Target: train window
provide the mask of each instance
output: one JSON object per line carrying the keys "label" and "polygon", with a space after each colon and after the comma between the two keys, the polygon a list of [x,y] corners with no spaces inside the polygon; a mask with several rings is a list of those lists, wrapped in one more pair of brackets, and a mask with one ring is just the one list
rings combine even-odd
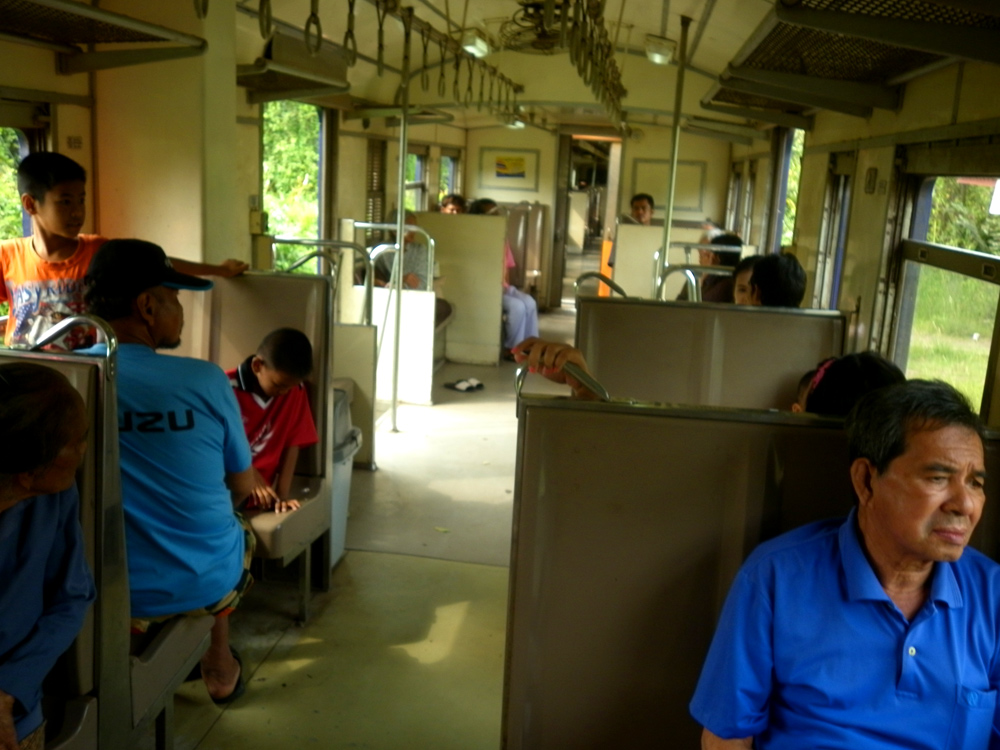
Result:
{"label": "train window", "polygon": [[460,158],[458,153],[452,153],[442,150],[440,162],[437,202],[440,203],[444,196],[453,193],[461,193],[460,168]]}
{"label": "train window", "polygon": [[782,217],[781,246],[791,245],[794,240],[794,232],[801,171],[801,166],[804,144],[805,131],[796,129],[790,132],[787,162],[788,167],[785,179],[785,198]]}
{"label": "train window", "polygon": [[744,242],[752,242],[752,222],[754,202],[754,197],[756,186],[756,178],[757,160],[747,161],[743,191],[743,196],[741,201],[742,207],[742,220],[738,230]]}
{"label": "train window", "polygon": [[851,189],[851,176],[854,170],[856,159],[853,152],[830,154],[829,174],[824,199],[822,220],[820,230],[815,286],[812,307],[817,308],[833,308],[837,304],[846,239]]}
{"label": "train window", "polygon": [[413,211],[422,211],[426,209],[427,193],[427,154],[411,151],[407,156],[405,182],[405,209]]}
{"label": "train window", "polygon": [[[270,232],[278,236],[312,239],[319,238],[321,111],[318,107],[286,100],[265,103],[263,115],[263,205],[268,214]],[[276,264],[279,268],[288,266],[310,249],[292,245],[276,245]],[[301,273],[315,273],[315,268],[302,267]]]}
{"label": "train window", "polygon": [[[13,128],[0,127],[0,239],[12,238],[31,234],[30,219],[22,208],[17,187],[16,172],[19,162],[27,152],[27,142],[23,132]],[[7,315],[8,306],[5,302],[0,305],[0,315]]]}
{"label": "train window", "polygon": [[1000,217],[989,212],[998,181],[994,178],[972,177],[940,177],[924,181],[916,203],[911,238],[928,243],[903,243],[904,270],[898,309],[893,357],[909,377],[939,378],[951,383],[976,404],[985,403],[984,394],[1000,288],[992,256],[1000,255]]}
{"label": "train window", "polygon": [[727,197],[726,210],[725,227],[733,230],[738,231],[741,223],[741,191],[743,171],[743,165],[741,161],[740,163],[734,163],[731,167]]}
{"label": "train window", "polygon": [[[367,161],[366,222],[380,223],[385,220],[385,176],[386,142],[376,139],[369,139],[367,153]],[[380,230],[366,230],[366,244],[370,246],[382,242],[387,235]]]}

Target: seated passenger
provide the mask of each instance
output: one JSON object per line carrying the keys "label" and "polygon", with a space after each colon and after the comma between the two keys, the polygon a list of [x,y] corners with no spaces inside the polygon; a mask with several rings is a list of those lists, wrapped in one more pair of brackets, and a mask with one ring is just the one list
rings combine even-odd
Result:
{"label": "seated passenger", "polygon": [[751,255],[743,258],[735,265],[733,273],[733,302],[738,305],[753,305],[750,285],[753,269],[762,256],[756,255]]}
{"label": "seated passenger", "polygon": [[466,202],[462,195],[456,194],[448,194],[442,200],[439,209],[440,213],[449,214],[461,214],[466,212]]}
{"label": "seated passenger", "polygon": [[[403,288],[425,291],[429,290],[427,247],[422,243],[416,241],[416,232],[409,231],[404,235],[403,252]],[[390,282],[395,262],[396,252],[390,249],[383,252],[376,258],[375,265],[376,276],[374,285],[387,286]],[[405,212],[405,224],[417,226],[417,216],[410,211]],[[386,223],[396,223],[398,215],[397,210],[392,210]],[[391,233],[391,242],[395,242],[395,233]]]}
{"label": "seated passenger", "polygon": [[[107,238],[101,236],[79,234],[85,220],[85,169],[71,159],[55,152],[37,152],[24,158],[18,168],[18,187],[23,208],[32,218],[32,236],[0,242],[0,300],[11,303],[4,342],[8,345],[32,345],[60,320],[84,312],[83,279],[92,257]],[[247,264],[237,260],[226,260],[219,266],[176,260],[174,264],[188,274],[232,276],[247,270]],[[95,341],[93,329],[78,326],[60,340],[58,348],[73,349],[89,346]]]}
{"label": "seated passenger", "polygon": [[646,226],[650,226],[652,221],[655,205],[655,201],[651,195],[644,193],[638,193],[631,198],[630,203],[630,217],[637,223]]}
{"label": "seated passenger", "polygon": [[299,508],[298,501],[288,497],[300,449],[318,443],[318,436],[310,409],[308,395],[303,384],[313,367],[312,346],[303,332],[284,327],[268,334],[255,352],[238,367],[226,373],[234,390],[241,413],[252,456],[254,472],[254,487],[246,508],[274,508],[276,513]]}
{"label": "seated passenger", "polygon": [[803,410],[818,415],[837,417],[846,417],[857,402],[867,393],[876,389],[906,381],[905,375],[896,365],[875,352],[868,352],[849,354],[839,358],[830,358],[822,362],[811,373],[807,388]]}
{"label": "seated passenger", "polygon": [[[517,265],[508,239],[505,238],[505,257],[502,305],[505,318],[503,348],[504,359],[513,359],[512,349],[517,343],[529,338],[539,336],[537,303],[533,297],[509,283],[509,271]],[[469,214],[495,215],[499,214],[499,208],[495,201],[488,199],[479,199],[470,206]]]}
{"label": "seated passenger", "polygon": [[[86,278],[86,300],[90,312],[107,320],[118,338],[118,392],[121,481],[125,525],[133,634],[146,632],[151,625],[181,614],[216,616],[209,648],[201,661],[201,673],[213,702],[220,704],[236,699],[245,691],[239,656],[230,647],[228,617],[252,581],[248,569],[255,539],[233,511],[254,488],[251,457],[237,402],[225,373],[216,364],[191,358],[157,355],[157,350],[178,347],[184,320],[177,289],[206,290],[212,282],[177,272],[159,246],[139,240],[110,240],[95,255]],[[89,352],[103,353],[105,345],[100,343]]]}
{"label": "seated passenger", "polygon": [[85,560],[75,474],[86,453],[88,426],[82,399],[62,375],[49,367],[26,363],[0,365],[0,428],[4,449],[0,454],[0,727],[0,749],[15,750],[19,747],[41,750],[45,743],[41,698],[43,680],[76,637],[95,594],[93,578]]}
{"label": "seated passenger", "polygon": [[997,695],[1000,688],[1000,565],[966,546],[983,510],[985,470],[981,423],[964,398],[950,386],[940,382],[912,381],[869,392],[857,405],[846,423],[856,504],[846,519],[812,523],[759,545],[746,560],[732,584],[689,710],[703,727],[702,748],[895,748],[996,748],[1000,730]]}
{"label": "seated passenger", "polygon": [[751,304],[758,306],[798,308],[804,296],[806,284],[806,274],[796,257],[789,253],[782,253],[763,256],[755,263],[751,277]]}
{"label": "seated passenger", "polygon": [[[698,248],[700,266],[720,266],[735,267],[739,262],[743,242],[736,234],[724,233],[715,236],[710,239],[710,244],[720,246],[720,249],[715,251]],[[701,291],[701,301],[706,302],[731,303],[734,298],[734,279],[732,274],[728,273],[724,275],[716,274],[703,274],[700,279]],[[688,300],[688,289],[686,285],[676,298],[680,300]],[[738,248],[736,249],[721,249],[723,248]]]}

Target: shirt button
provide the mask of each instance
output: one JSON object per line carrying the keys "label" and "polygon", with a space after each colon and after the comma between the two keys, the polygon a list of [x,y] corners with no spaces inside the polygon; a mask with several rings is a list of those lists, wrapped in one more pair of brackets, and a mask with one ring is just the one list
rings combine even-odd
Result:
{"label": "shirt button", "polygon": [[908,648],[908,653],[911,657],[916,655],[916,648],[912,646]]}

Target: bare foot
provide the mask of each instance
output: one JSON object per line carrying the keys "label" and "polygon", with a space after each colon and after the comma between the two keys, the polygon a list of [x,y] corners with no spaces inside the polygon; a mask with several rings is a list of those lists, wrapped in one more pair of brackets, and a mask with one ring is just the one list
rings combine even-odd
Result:
{"label": "bare foot", "polygon": [[238,684],[241,676],[241,669],[239,664],[228,649],[224,651],[218,649],[210,648],[202,658],[201,663],[202,677],[210,696],[214,701],[226,698],[232,695]]}

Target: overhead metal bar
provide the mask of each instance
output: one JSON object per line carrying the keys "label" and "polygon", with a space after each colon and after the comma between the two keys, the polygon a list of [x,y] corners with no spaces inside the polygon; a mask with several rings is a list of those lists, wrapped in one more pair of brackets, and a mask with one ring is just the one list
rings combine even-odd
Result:
{"label": "overhead metal bar", "polygon": [[818,93],[801,91],[794,91],[776,86],[759,83],[738,78],[723,78],[719,79],[722,87],[730,90],[769,98],[774,100],[821,108],[867,119],[872,113],[872,108],[868,106],[858,105]]}
{"label": "overhead metal bar", "polygon": [[753,140],[751,137],[688,125],[682,126],[681,130],[688,134],[736,143],[747,146],[753,146]]}
{"label": "overhead metal bar", "polygon": [[688,56],[689,60],[693,60],[696,54],[705,30],[709,24],[710,20],[715,8],[716,0],[707,0],[698,23]]}
{"label": "overhead metal bar", "polygon": [[884,82],[889,86],[898,86],[920,77],[960,62],[956,57],[945,57],[928,64],[893,77]]}
{"label": "overhead metal bar", "polygon": [[207,47],[207,41],[196,47],[179,47],[90,52],[73,55],[58,54],[58,72],[65,75],[132,66],[154,62],[201,56]]}
{"label": "overhead metal bar", "polygon": [[730,66],[723,76],[774,86],[794,92],[810,94],[821,90],[823,96],[860,106],[892,110],[898,110],[901,103],[901,92],[899,88],[847,80],[838,80],[800,74],[746,67],[734,68]]}
{"label": "overhead metal bar", "polygon": [[738,67],[744,64],[750,56],[764,40],[768,37],[778,24],[777,17],[772,9],[765,17],[758,26],[745,41],[730,63],[731,66]]}
{"label": "overhead metal bar", "polygon": [[797,5],[786,5],[787,0],[779,0],[775,5],[775,16],[783,23],[861,38],[930,53],[1000,64],[1000,47],[997,30],[970,26],[955,26],[905,19],[872,16],[833,10],[818,10]]}
{"label": "overhead metal bar", "polygon": [[766,140],[770,137],[766,132],[744,125],[705,118],[695,117],[687,117],[688,126],[701,129],[716,130],[722,132],[741,136],[752,139]]}
{"label": "overhead metal bar", "polygon": [[985,15],[996,16],[1000,16],[1000,6],[997,5],[996,0],[924,0],[924,1],[941,7],[964,10]]}
{"label": "overhead metal bar", "polygon": [[28,46],[32,46],[56,52],[71,54],[77,54],[80,52],[79,48],[68,44],[64,44],[28,37],[20,36],[0,31],[0,41],[11,42]]}
{"label": "overhead metal bar", "polygon": [[91,107],[95,104],[93,97],[88,95],[79,95],[33,89],[4,86],[0,86],[0,99],[4,99],[32,103],[46,103],[67,104],[85,107]]}
{"label": "overhead metal bar", "polygon": [[755,109],[751,108],[717,104],[705,99],[699,105],[706,110],[735,117],[739,117],[752,120],[769,122],[780,126],[812,131],[814,123],[814,118],[806,115],[800,115],[772,110]]}
{"label": "overhead metal bar", "polygon": [[[384,108],[367,108],[342,113],[344,120],[373,119],[382,118],[400,118],[403,114],[403,107],[386,107]],[[441,124],[452,122],[455,118],[453,114],[437,109],[425,108],[417,111],[410,111],[407,116],[410,124],[430,124],[434,123]]]}

